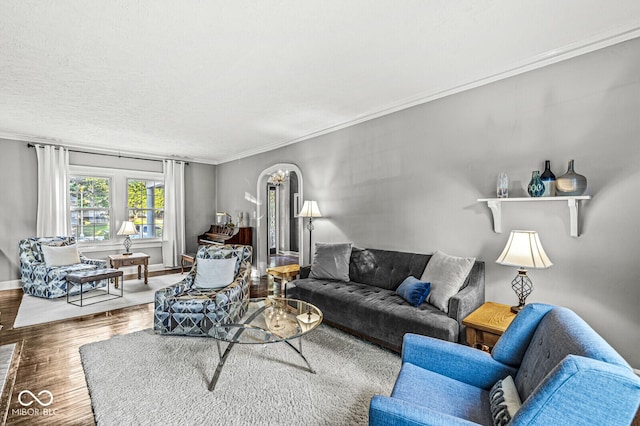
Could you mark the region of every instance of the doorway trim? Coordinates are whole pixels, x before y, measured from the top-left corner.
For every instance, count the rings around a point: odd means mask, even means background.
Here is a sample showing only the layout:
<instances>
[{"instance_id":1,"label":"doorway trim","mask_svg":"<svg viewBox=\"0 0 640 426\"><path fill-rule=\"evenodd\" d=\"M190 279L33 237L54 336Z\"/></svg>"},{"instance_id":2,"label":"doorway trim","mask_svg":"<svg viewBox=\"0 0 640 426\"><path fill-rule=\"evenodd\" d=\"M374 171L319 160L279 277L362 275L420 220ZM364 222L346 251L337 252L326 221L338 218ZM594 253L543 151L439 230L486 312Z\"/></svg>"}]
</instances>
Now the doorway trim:
<instances>
[{"instance_id":1,"label":"doorway trim","mask_svg":"<svg viewBox=\"0 0 640 426\"><path fill-rule=\"evenodd\" d=\"M299 167L292 163L278 163L265 168L258 177L256 191L257 196L256 209L256 266L259 276L266 274L268 256L267 251L268 233L267 219L268 205L266 186L268 178L271 174L279 170L288 170L291 172L295 172L298 178L298 191L300 200L304 200L303 191L303 178L302 173ZM304 237L303 228L303 221L293 216L290 220L298 220L298 262L304 259L305 254L303 241Z\"/></svg>"}]
</instances>

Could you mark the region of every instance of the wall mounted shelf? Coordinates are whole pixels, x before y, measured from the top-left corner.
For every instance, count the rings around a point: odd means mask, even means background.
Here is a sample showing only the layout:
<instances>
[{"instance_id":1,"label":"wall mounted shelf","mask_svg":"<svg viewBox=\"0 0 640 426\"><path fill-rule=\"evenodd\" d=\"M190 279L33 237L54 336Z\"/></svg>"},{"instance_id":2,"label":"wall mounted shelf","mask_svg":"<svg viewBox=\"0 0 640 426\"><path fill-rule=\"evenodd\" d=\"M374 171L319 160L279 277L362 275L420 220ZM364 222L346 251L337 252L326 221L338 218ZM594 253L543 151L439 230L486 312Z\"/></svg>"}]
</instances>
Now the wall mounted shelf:
<instances>
[{"instance_id":1,"label":"wall mounted shelf","mask_svg":"<svg viewBox=\"0 0 640 426\"><path fill-rule=\"evenodd\" d=\"M558 196L554 197L528 197L506 198L479 198L477 202L486 202L493 215L494 228L494 232L498 233L502 233L501 220L501 211L502 203L513 202L528 202L532 203L565 201L568 205L570 218L570 235L573 237L578 237L579 205L579 201L584 200L590 200L592 196Z\"/></svg>"}]
</instances>

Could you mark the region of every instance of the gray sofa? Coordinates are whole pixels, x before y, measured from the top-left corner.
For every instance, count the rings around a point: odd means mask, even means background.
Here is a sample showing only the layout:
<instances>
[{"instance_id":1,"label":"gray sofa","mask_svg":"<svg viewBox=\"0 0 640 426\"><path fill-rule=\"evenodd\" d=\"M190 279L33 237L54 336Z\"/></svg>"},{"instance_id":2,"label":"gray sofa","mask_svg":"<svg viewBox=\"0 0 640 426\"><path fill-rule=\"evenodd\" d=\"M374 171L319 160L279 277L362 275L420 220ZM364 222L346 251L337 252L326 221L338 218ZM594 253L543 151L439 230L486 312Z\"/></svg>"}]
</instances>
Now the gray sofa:
<instances>
[{"instance_id":1,"label":"gray sofa","mask_svg":"<svg viewBox=\"0 0 640 426\"><path fill-rule=\"evenodd\" d=\"M371 249L362 249L353 247L349 263L349 282L309 278L310 267L302 267L299 279L287 283L286 297L303 300L316 305L323 313L325 322L396 351L400 351L404 333L415 333L454 342L466 343L466 334L461 320L485 302L484 262L476 261L459 292L450 299L448 314L425 302L416 308L395 293L395 289L410 275L419 279L431 257L430 255Z\"/></svg>"}]
</instances>

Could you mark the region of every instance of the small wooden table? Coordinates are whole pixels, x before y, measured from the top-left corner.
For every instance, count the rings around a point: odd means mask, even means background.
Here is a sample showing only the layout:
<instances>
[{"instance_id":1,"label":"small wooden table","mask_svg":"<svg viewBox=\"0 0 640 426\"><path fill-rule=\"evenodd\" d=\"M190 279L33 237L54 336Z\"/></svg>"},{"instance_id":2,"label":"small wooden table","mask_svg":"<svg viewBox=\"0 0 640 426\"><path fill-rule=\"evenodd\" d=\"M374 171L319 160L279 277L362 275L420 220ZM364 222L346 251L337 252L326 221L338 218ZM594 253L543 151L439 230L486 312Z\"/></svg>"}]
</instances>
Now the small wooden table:
<instances>
[{"instance_id":1,"label":"small wooden table","mask_svg":"<svg viewBox=\"0 0 640 426\"><path fill-rule=\"evenodd\" d=\"M110 262L111 268L119 269L120 267L138 265L138 279L141 279L141 267L144 266L144 283L148 285L148 261L150 256L144 253L133 253L130 255L119 254L117 255L109 255L108 257Z\"/></svg>"},{"instance_id":2,"label":"small wooden table","mask_svg":"<svg viewBox=\"0 0 640 426\"><path fill-rule=\"evenodd\" d=\"M285 265L268 268L266 272L275 278L280 280L280 292L282 297L286 297L286 284L290 279L294 278L299 275L300 270L300 266L297 264L292 264L288 265Z\"/></svg>"},{"instance_id":3,"label":"small wooden table","mask_svg":"<svg viewBox=\"0 0 640 426\"><path fill-rule=\"evenodd\" d=\"M486 302L463 320L462 324L466 326L467 341L470 346L490 352L497 342L500 337L511 323L516 315L511 311L510 306L492 302Z\"/></svg>"}]
</instances>

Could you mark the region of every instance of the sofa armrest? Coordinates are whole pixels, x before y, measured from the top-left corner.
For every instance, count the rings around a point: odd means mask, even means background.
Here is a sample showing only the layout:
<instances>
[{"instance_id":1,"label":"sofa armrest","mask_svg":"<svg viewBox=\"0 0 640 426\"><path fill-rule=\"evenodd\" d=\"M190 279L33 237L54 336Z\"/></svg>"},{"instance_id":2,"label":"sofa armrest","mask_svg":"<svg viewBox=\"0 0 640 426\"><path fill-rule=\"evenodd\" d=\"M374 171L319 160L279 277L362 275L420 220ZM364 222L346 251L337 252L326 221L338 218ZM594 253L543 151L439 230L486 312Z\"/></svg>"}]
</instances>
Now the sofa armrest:
<instances>
[{"instance_id":1,"label":"sofa armrest","mask_svg":"<svg viewBox=\"0 0 640 426\"><path fill-rule=\"evenodd\" d=\"M391 425L396 426L400 425L405 426L430 425L436 426L477 425L475 423L459 418L432 410L426 407L417 405L403 400L379 395L375 395L370 402L369 413L369 426L387 426Z\"/></svg>"},{"instance_id":2,"label":"sofa armrest","mask_svg":"<svg viewBox=\"0 0 640 426\"><path fill-rule=\"evenodd\" d=\"M466 286L450 299L449 304L449 309L448 313L449 317L456 320L459 325L459 336L458 341L461 343L466 343L466 339L465 326L461 323L466 317L482 305L485 301L485 267L484 262L476 262L473 267L467 278L468 282Z\"/></svg>"},{"instance_id":3,"label":"sofa armrest","mask_svg":"<svg viewBox=\"0 0 640 426\"><path fill-rule=\"evenodd\" d=\"M488 390L499 380L504 378L508 375L515 377L517 370L507 365L494 360L489 354L473 348L455 343L420 335L408 333L404 336L402 351L402 361L410 363L422 368L480 388Z\"/></svg>"}]
</instances>

